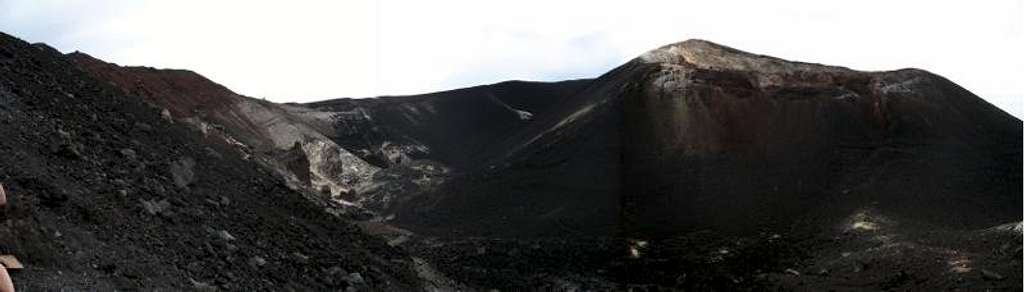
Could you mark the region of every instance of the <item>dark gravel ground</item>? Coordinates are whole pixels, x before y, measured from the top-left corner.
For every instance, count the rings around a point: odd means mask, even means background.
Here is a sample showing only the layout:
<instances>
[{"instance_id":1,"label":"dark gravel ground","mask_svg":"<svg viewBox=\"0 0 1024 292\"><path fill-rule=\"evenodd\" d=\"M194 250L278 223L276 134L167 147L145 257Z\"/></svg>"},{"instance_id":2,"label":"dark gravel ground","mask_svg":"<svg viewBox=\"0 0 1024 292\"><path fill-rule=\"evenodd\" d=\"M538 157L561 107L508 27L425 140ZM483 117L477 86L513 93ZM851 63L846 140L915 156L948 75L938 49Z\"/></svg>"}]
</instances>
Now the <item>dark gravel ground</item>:
<instances>
[{"instance_id":1,"label":"dark gravel ground","mask_svg":"<svg viewBox=\"0 0 1024 292\"><path fill-rule=\"evenodd\" d=\"M835 230L815 235L800 235L763 232L754 236L728 236L709 231L695 232L671 238L643 242L605 238L541 238L519 239L477 238L419 238L403 245L409 251L430 261L439 270L455 280L482 291L497 289L501 291L918 291L1021 291L1021 237L1019 231L995 230L956 231L937 228L923 229L888 226L877 230Z\"/></svg>"}]
</instances>

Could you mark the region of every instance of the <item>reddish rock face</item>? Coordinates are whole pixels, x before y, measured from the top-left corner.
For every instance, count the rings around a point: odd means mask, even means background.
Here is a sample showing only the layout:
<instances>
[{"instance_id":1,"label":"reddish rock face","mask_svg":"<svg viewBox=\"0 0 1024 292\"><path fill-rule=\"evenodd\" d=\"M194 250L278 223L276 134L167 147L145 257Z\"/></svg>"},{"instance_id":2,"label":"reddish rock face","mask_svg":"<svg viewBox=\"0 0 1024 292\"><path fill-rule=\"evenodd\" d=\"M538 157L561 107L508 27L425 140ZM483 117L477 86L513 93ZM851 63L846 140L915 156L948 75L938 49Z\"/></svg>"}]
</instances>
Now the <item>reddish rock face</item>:
<instances>
[{"instance_id":1,"label":"reddish rock face","mask_svg":"<svg viewBox=\"0 0 1024 292\"><path fill-rule=\"evenodd\" d=\"M100 80L111 83L122 90L127 94L145 97L150 101L164 108L168 109L175 118L186 118L205 112L213 112L222 111L243 99L243 97L220 85L192 71L182 70L157 69L149 67L123 67L100 60L81 52L68 54L69 59L82 69L88 72Z\"/></svg>"}]
</instances>

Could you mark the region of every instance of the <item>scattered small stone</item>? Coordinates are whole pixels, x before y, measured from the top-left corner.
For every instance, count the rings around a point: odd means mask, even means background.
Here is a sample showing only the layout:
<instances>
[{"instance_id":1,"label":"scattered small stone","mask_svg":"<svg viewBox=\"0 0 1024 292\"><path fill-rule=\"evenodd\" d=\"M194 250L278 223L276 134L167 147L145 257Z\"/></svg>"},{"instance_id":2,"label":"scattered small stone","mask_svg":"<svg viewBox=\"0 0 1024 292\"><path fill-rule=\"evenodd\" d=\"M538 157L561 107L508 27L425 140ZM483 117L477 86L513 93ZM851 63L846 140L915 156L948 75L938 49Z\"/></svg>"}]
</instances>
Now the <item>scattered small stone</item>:
<instances>
[{"instance_id":1,"label":"scattered small stone","mask_svg":"<svg viewBox=\"0 0 1024 292\"><path fill-rule=\"evenodd\" d=\"M168 122L173 123L173 118L169 110L165 108L161 110L161 118Z\"/></svg>"},{"instance_id":2,"label":"scattered small stone","mask_svg":"<svg viewBox=\"0 0 1024 292\"><path fill-rule=\"evenodd\" d=\"M366 282L359 272L354 272L349 274L348 275L345 279L345 281L350 283L353 284L362 284Z\"/></svg>"},{"instance_id":3,"label":"scattered small stone","mask_svg":"<svg viewBox=\"0 0 1024 292\"><path fill-rule=\"evenodd\" d=\"M137 158L137 154L134 150L126 148L122 149L121 148L120 152L124 157L130 160L136 160Z\"/></svg>"},{"instance_id":4,"label":"scattered small stone","mask_svg":"<svg viewBox=\"0 0 1024 292\"><path fill-rule=\"evenodd\" d=\"M117 192L119 196L123 198L123 197L127 197L128 193L129 192L125 189L119 189Z\"/></svg>"},{"instance_id":5,"label":"scattered small stone","mask_svg":"<svg viewBox=\"0 0 1024 292\"><path fill-rule=\"evenodd\" d=\"M195 160L189 157L185 157L173 162L169 164L169 171L176 186L182 189L185 189L195 181L195 175L193 171L196 164Z\"/></svg>"},{"instance_id":6,"label":"scattered small stone","mask_svg":"<svg viewBox=\"0 0 1024 292\"><path fill-rule=\"evenodd\" d=\"M866 266L864 264L860 263L854 263L853 267L853 271L854 273L858 273L862 271L866 270Z\"/></svg>"},{"instance_id":7,"label":"scattered small stone","mask_svg":"<svg viewBox=\"0 0 1024 292\"><path fill-rule=\"evenodd\" d=\"M219 202L209 199L204 199L205 202L211 205L216 207L220 206Z\"/></svg>"},{"instance_id":8,"label":"scattered small stone","mask_svg":"<svg viewBox=\"0 0 1024 292\"><path fill-rule=\"evenodd\" d=\"M187 270L194 273L198 273L204 270L204 268L201 262L197 261L193 261L186 265L185 268Z\"/></svg>"},{"instance_id":9,"label":"scattered small stone","mask_svg":"<svg viewBox=\"0 0 1024 292\"><path fill-rule=\"evenodd\" d=\"M816 272L816 275L821 276L827 276L829 273L828 269L822 268Z\"/></svg>"},{"instance_id":10,"label":"scattered small stone","mask_svg":"<svg viewBox=\"0 0 1024 292\"><path fill-rule=\"evenodd\" d=\"M134 124L134 128L138 129L139 131L146 132L151 132L153 131L153 127L146 123L138 122Z\"/></svg>"},{"instance_id":11,"label":"scattered small stone","mask_svg":"<svg viewBox=\"0 0 1024 292\"><path fill-rule=\"evenodd\" d=\"M145 184L146 182L146 188L150 191L157 194L162 195L166 195L167 193L167 189L160 183L152 179L147 178Z\"/></svg>"},{"instance_id":12,"label":"scattered small stone","mask_svg":"<svg viewBox=\"0 0 1024 292\"><path fill-rule=\"evenodd\" d=\"M217 287L204 282L197 281L191 278L189 278L189 280L193 286L193 288L197 291L202 291L207 292L218 291Z\"/></svg>"},{"instance_id":13,"label":"scattered small stone","mask_svg":"<svg viewBox=\"0 0 1024 292\"><path fill-rule=\"evenodd\" d=\"M130 185L123 179L115 179L110 182L116 186L122 187L126 187Z\"/></svg>"},{"instance_id":14,"label":"scattered small stone","mask_svg":"<svg viewBox=\"0 0 1024 292\"><path fill-rule=\"evenodd\" d=\"M344 269L340 267L336 266L332 266L331 268L327 269L326 273L329 275L331 275L348 274L348 272Z\"/></svg>"},{"instance_id":15,"label":"scattered small stone","mask_svg":"<svg viewBox=\"0 0 1024 292\"><path fill-rule=\"evenodd\" d=\"M57 154L66 158L73 159L78 159L82 158L81 150L82 146L80 144L72 142L61 143L57 148L56 153Z\"/></svg>"},{"instance_id":16,"label":"scattered small stone","mask_svg":"<svg viewBox=\"0 0 1024 292\"><path fill-rule=\"evenodd\" d=\"M784 270L784 272L795 276L800 276L801 274L800 272L793 269L790 269L788 268Z\"/></svg>"},{"instance_id":17,"label":"scattered small stone","mask_svg":"<svg viewBox=\"0 0 1024 292\"><path fill-rule=\"evenodd\" d=\"M145 210L151 215L157 215L166 211L170 207L170 203L166 199L158 201L146 200L140 200L140 201Z\"/></svg>"},{"instance_id":18,"label":"scattered small stone","mask_svg":"<svg viewBox=\"0 0 1024 292\"><path fill-rule=\"evenodd\" d=\"M294 260L298 263L303 264L307 264L309 261L309 257L301 253L297 252L293 252L291 255Z\"/></svg>"},{"instance_id":19,"label":"scattered small stone","mask_svg":"<svg viewBox=\"0 0 1024 292\"><path fill-rule=\"evenodd\" d=\"M227 231L225 230L220 230L216 232L216 235L220 238L226 241L233 241L237 239Z\"/></svg>"},{"instance_id":20,"label":"scattered small stone","mask_svg":"<svg viewBox=\"0 0 1024 292\"><path fill-rule=\"evenodd\" d=\"M391 246L398 246L408 241L409 240L409 236L405 235L401 235L398 237L388 241L387 244Z\"/></svg>"},{"instance_id":21,"label":"scattered small stone","mask_svg":"<svg viewBox=\"0 0 1024 292\"><path fill-rule=\"evenodd\" d=\"M981 271L983 278L990 280L994 280L999 281L1004 279L1004 276L998 273L985 269L981 269Z\"/></svg>"},{"instance_id":22,"label":"scattered small stone","mask_svg":"<svg viewBox=\"0 0 1024 292\"><path fill-rule=\"evenodd\" d=\"M204 149L207 155L213 158L217 159L221 159L224 157L220 153L212 148L208 147L205 147Z\"/></svg>"},{"instance_id":23,"label":"scattered small stone","mask_svg":"<svg viewBox=\"0 0 1024 292\"><path fill-rule=\"evenodd\" d=\"M261 257L257 256L253 256L255 257L250 258L248 262L250 265L256 268L264 266L267 262L266 260Z\"/></svg>"}]
</instances>

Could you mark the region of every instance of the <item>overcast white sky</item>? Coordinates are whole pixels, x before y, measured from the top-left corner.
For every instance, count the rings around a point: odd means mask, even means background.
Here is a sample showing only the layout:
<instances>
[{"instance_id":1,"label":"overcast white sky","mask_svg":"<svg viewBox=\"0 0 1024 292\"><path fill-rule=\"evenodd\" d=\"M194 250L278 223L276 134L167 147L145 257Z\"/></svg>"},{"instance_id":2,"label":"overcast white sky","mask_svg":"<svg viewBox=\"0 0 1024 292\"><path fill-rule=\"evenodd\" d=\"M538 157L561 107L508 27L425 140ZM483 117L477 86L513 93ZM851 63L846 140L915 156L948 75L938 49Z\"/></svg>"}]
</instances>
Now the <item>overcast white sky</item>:
<instances>
[{"instance_id":1,"label":"overcast white sky","mask_svg":"<svg viewBox=\"0 0 1024 292\"><path fill-rule=\"evenodd\" d=\"M863 70L887 70L915 66L944 76L1019 117L1024 116L1023 0L991 1L696 1L392 1L265 1L155 0L111 1L0 0L0 30L31 42L45 42L65 52L80 50L102 59L124 65L191 69L240 93L280 101L303 102L330 98L423 93L513 79L548 80L594 77L650 49L689 38L702 38L743 50L795 60L840 65Z\"/></svg>"}]
</instances>

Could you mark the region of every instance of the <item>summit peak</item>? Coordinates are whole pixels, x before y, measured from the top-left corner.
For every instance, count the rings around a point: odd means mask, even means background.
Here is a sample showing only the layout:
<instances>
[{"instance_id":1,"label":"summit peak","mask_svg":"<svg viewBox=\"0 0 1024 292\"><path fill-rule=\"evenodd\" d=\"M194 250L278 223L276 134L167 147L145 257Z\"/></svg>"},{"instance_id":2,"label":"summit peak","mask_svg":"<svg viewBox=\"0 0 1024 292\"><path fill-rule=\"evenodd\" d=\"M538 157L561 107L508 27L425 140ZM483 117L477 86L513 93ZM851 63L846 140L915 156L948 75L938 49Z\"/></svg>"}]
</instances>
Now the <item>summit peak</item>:
<instances>
[{"instance_id":1,"label":"summit peak","mask_svg":"<svg viewBox=\"0 0 1024 292\"><path fill-rule=\"evenodd\" d=\"M663 46L644 53L638 59L646 63L655 63L669 65L689 65L702 68L747 71L754 71L766 73L774 73L798 71L813 71L817 70L834 71L848 71L848 68L785 60L774 57L751 53L702 39L690 39L683 41Z\"/></svg>"}]
</instances>

